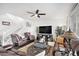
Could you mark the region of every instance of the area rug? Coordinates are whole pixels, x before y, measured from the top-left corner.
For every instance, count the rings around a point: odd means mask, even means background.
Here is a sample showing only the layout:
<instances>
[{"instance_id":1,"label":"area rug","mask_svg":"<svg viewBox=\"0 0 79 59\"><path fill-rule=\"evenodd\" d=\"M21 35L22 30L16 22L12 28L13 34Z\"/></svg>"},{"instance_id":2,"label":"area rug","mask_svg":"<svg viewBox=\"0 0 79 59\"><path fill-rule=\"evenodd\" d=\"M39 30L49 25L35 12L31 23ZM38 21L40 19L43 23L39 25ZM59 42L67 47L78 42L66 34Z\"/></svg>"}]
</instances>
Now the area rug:
<instances>
[{"instance_id":1,"label":"area rug","mask_svg":"<svg viewBox=\"0 0 79 59\"><path fill-rule=\"evenodd\" d=\"M44 51L45 50L47 49L39 48L38 48L33 45L29 47L27 51L27 56L34 56Z\"/></svg>"}]
</instances>

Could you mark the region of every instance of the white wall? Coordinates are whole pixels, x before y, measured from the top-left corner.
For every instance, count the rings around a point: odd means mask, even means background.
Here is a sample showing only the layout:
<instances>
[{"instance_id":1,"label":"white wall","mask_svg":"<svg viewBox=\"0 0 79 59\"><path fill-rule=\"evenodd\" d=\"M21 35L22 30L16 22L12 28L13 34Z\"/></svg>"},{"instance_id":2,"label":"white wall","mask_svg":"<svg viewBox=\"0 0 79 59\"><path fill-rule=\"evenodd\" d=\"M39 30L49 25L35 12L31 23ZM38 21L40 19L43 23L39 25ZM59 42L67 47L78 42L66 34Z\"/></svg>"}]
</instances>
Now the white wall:
<instances>
[{"instance_id":1,"label":"white wall","mask_svg":"<svg viewBox=\"0 0 79 59\"><path fill-rule=\"evenodd\" d=\"M14 4L10 3L10 4L5 3L3 4L4 3L0 4L0 12L1 10L0 14L10 13L16 16L23 17L21 18L25 19L25 21L29 20L32 26L30 27L32 28L26 31L30 31L33 33L31 34L36 34L36 27L41 25L45 26L44 25L48 26L46 25L52 25L52 29L53 27L52 31L53 35L56 27L57 26L66 25L67 15L69 14L71 7L72 4L70 3L61 3L63 4L59 3L39 3L41 4L37 3L36 4L32 3L24 3L20 4L19 2L19 4L15 3ZM47 14L45 16L41 16L38 20L38 18L31 17L29 16L31 15L26 12L29 11L35 12L36 9L39 9L41 13L42 12Z\"/></svg>"},{"instance_id":2,"label":"white wall","mask_svg":"<svg viewBox=\"0 0 79 59\"><path fill-rule=\"evenodd\" d=\"M21 18L8 13L1 15L0 16L0 37L1 35L0 40L1 43L0 43L3 47L4 46L8 44L12 44L12 41L10 37L10 34L18 32L21 28L22 29L25 24L24 23L24 19ZM10 25L4 25L3 26L2 21L5 21L10 22Z\"/></svg>"},{"instance_id":3,"label":"white wall","mask_svg":"<svg viewBox=\"0 0 79 59\"><path fill-rule=\"evenodd\" d=\"M47 26L51 25L52 27L52 34L54 35L55 34L55 30L57 26L62 26L66 25L66 22L67 18L61 18L63 17L60 18L47 20L45 19L36 18L28 19L30 20L32 25L32 29L29 29L34 33L32 34L36 34L36 28L39 26Z\"/></svg>"},{"instance_id":4,"label":"white wall","mask_svg":"<svg viewBox=\"0 0 79 59\"><path fill-rule=\"evenodd\" d=\"M24 32L31 32L31 34L36 35L37 33L36 32L37 27L39 27L39 26L49 26L49 25L52 26L52 34L55 34L55 30L57 26L63 26L66 25L66 20L67 20L67 18L63 18L63 17L55 18L55 19L52 19L50 18L50 20L47 20L48 19L36 18L36 17L34 17L32 19L27 18L27 19L23 19L24 18L18 17L18 18L16 18L17 16L14 15L14 16L12 16L8 14L5 14L3 15L5 19L5 20L9 20L10 21L10 20L16 22L17 25L19 22L21 22L20 25L22 25L23 26L22 29L17 33L23 35ZM27 26L27 22L29 22L29 23L31 26L29 27L29 26ZM7 15L8 17L6 17ZM20 20L22 20L22 22ZM15 16L15 17L14 17ZM3 19L2 19L3 20ZM1 21L0 21L1 22Z\"/></svg>"}]
</instances>

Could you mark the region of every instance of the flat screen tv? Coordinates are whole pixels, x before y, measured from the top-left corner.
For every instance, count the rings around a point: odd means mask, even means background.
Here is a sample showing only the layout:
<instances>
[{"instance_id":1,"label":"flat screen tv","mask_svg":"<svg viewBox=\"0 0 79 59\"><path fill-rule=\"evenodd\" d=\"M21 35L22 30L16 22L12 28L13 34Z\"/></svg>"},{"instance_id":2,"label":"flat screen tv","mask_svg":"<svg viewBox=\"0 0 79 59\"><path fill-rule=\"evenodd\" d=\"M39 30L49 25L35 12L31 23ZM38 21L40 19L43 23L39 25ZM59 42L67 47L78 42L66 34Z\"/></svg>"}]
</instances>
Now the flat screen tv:
<instances>
[{"instance_id":1,"label":"flat screen tv","mask_svg":"<svg viewBox=\"0 0 79 59\"><path fill-rule=\"evenodd\" d=\"M52 26L39 26L39 33L48 34L52 34Z\"/></svg>"}]
</instances>

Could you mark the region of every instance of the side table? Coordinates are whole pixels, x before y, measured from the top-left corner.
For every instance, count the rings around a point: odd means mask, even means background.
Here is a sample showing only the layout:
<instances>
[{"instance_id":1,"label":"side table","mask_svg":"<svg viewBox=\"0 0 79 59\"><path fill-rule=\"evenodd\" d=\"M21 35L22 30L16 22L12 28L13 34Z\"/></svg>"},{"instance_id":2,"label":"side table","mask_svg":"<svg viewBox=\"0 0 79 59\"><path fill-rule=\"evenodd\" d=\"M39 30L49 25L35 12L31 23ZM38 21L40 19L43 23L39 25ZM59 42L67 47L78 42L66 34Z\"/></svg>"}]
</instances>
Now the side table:
<instances>
[{"instance_id":1,"label":"side table","mask_svg":"<svg viewBox=\"0 0 79 59\"><path fill-rule=\"evenodd\" d=\"M47 56L52 56L54 51L54 46L55 42L48 42L47 52Z\"/></svg>"}]
</instances>

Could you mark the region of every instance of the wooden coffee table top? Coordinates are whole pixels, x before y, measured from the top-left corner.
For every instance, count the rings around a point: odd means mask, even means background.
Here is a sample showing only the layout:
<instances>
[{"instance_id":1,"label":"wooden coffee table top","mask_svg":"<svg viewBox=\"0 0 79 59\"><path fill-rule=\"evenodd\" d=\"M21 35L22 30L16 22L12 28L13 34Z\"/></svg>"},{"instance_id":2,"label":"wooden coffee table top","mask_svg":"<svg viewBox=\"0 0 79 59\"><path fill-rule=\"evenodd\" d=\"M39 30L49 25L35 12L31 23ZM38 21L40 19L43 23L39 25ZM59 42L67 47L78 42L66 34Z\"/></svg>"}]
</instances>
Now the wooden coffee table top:
<instances>
[{"instance_id":1,"label":"wooden coffee table top","mask_svg":"<svg viewBox=\"0 0 79 59\"><path fill-rule=\"evenodd\" d=\"M20 48L17 50L23 52L27 54L27 51L30 46L34 44L34 42L31 43Z\"/></svg>"}]
</instances>

